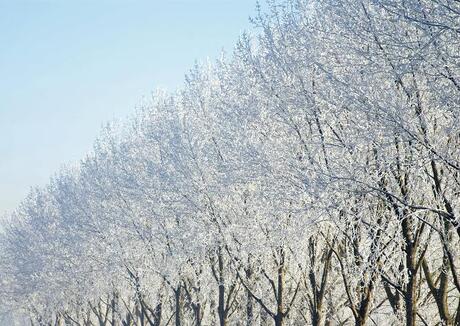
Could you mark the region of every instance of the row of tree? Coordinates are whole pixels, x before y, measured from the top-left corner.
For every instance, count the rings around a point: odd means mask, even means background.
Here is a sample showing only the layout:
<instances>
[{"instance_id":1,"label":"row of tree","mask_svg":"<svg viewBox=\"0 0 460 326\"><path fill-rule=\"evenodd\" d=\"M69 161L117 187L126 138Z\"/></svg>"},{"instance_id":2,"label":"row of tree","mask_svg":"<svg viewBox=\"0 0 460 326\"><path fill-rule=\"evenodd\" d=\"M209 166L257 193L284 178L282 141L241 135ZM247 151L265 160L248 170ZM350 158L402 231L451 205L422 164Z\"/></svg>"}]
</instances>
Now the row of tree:
<instances>
[{"instance_id":1,"label":"row of tree","mask_svg":"<svg viewBox=\"0 0 460 326\"><path fill-rule=\"evenodd\" d=\"M0 236L0 302L5 310L20 311L35 325L304 325L460 325L460 2L456 0L288 0L272 2L253 19L256 36L242 35L231 57L191 69L183 88L175 94L155 93L129 120L105 126L91 153L76 166L64 168L44 187L33 189L17 210L4 222Z\"/></svg>"}]
</instances>

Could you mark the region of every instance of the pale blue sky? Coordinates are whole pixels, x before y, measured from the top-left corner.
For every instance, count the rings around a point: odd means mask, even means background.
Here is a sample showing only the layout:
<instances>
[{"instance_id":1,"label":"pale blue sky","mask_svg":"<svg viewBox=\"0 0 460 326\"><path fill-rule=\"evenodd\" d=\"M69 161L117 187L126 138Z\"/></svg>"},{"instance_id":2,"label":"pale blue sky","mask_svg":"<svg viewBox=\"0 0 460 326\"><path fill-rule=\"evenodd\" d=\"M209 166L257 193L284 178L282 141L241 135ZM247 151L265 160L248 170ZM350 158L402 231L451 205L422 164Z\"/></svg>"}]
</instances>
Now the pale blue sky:
<instances>
[{"instance_id":1,"label":"pale blue sky","mask_svg":"<svg viewBox=\"0 0 460 326\"><path fill-rule=\"evenodd\" d=\"M182 85L184 75L196 60L217 57L223 47L230 52L240 33L250 27L248 17L254 13L255 0L89 0L0 0L0 213L14 209L33 185L43 185L62 164L79 160L89 150L103 122L128 115L142 98L158 87L172 90Z\"/></svg>"}]
</instances>

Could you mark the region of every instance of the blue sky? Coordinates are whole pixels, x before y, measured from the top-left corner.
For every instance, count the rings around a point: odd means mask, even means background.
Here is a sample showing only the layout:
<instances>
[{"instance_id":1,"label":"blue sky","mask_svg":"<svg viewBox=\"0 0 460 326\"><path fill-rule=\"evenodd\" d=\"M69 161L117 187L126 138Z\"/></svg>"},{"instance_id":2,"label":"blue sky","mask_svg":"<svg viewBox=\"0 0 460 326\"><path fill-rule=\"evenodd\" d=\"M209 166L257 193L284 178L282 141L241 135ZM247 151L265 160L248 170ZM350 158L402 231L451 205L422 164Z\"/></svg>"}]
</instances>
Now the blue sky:
<instances>
[{"instance_id":1,"label":"blue sky","mask_svg":"<svg viewBox=\"0 0 460 326\"><path fill-rule=\"evenodd\" d=\"M250 27L248 19L254 12L255 0L125 0L0 0L0 214L14 209L33 185L45 185L49 178L62 164L77 161L89 150L103 122L127 116L141 100L156 88L174 89L182 85L184 75L194 62L217 57L223 48L230 53L240 33Z\"/></svg>"}]
</instances>

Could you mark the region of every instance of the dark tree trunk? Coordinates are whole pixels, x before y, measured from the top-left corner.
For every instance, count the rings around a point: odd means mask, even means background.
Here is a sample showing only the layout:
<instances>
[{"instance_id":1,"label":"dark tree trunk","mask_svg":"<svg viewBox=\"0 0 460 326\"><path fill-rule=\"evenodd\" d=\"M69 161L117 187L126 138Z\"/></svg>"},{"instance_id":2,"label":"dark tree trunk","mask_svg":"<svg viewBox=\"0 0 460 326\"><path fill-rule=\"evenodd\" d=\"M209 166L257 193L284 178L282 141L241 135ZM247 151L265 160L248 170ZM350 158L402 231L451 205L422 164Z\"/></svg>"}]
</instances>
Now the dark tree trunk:
<instances>
[{"instance_id":1,"label":"dark tree trunk","mask_svg":"<svg viewBox=\"0 0 460 326\"><path fill-rule=\"evenodd\" d=\"M406 323L407 326L416 326L417 308L417 278L416 255L416 250L413 239L412 232L412 219L406 215L406 217L402 221L402 230L405 242L405 251L406 265L408 276L408 281L405 292Z\"/></svg>"},{"instance_id":2,"label":"dark tree trunk","mask_svg":"<svg viewBox=\"0 0 460 326\"><path fill-rule=\"evenodd\" d=\"M162 303L160 302L155 308L153 316L154 324L154 326L159 326L161 325L162 311Z\"/></svg>"},{"instance_id":3,"label":"dark tree trunk","mask_svg":"<svg viewBox=\"0 0 460 326\"><path fill-rule=\"evenodd\" d=\"M175 294L175 325L177 326L181 326L182 320L181 300L181 287L180 284L174 292Z\"/></svg>"},{"instance_id":4,"label":"dark tree trunk","mask_svg":"<svg viewBox=\"0 0 460 326\"><path fill-rule=\"evenodd\" d=\"M280 260L277 272L277 287L278 285L277 294L277 312L274 318L275 322L275 326L282 326L284 323L284 306L283 302L284 288L284 276L285 271L284 260L284 252L281 248L280 253Z\"/></svg>"},{"instance_id":5,"label":"dark tree trunk","mask_svg":"<svg viewBox=\"0 0 460 326\"><path fill-rule=\"evenodd\" d=\"M223 259L222 250L223 249L219 248L218 255L218 264L219 276L218 305L218 312L220 324L220 326L226 326L227 324L227 313L225 305L225 294L224 271L224 264Z\"/></svg>"},{"instance_id":6,"label":"dark tree trunk","mask_svg":"<svg viewBox=\"0 0 460 326\"><path fill-rule=\"evenodd\" d=\"M247 315L246 322L246 326L252 326L254 317L253 304L253 299L248 290L246 296L247 296L246 309L246 317ZM252 271L250 267L246 270L246 276L248 280L250 280L252 275Z\"/></svg>"}]
</instances>

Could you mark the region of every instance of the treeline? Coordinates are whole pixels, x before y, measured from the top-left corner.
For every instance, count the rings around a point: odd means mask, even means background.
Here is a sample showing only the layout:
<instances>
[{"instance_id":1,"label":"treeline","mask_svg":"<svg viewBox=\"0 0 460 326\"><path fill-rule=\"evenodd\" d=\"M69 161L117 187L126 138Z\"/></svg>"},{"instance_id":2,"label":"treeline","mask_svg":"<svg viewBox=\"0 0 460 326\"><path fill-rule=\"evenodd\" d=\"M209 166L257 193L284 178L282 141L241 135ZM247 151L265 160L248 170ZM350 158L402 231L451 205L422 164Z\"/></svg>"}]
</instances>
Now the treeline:
<instances>
[{"instance_id":1,"label":"treeline","mask_svg":"<svg viewBox=\"0 0 460 326\"><path fill-rule=\"evenodd\" d=\"M182 89L175 94L155 93L130 119L104 128L91 153L76 166L64 168L44 187L34 189L2 226L0 236L0 301L3 309L26 315L32 325L280 325L460 325L460 3L455 0L293 0L272 2L253 19L256 35L242 35L231 57L192 68Z\"/></svg>"}]
</instances>

